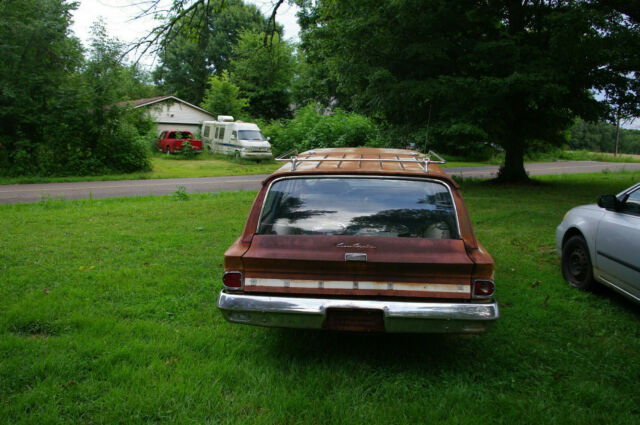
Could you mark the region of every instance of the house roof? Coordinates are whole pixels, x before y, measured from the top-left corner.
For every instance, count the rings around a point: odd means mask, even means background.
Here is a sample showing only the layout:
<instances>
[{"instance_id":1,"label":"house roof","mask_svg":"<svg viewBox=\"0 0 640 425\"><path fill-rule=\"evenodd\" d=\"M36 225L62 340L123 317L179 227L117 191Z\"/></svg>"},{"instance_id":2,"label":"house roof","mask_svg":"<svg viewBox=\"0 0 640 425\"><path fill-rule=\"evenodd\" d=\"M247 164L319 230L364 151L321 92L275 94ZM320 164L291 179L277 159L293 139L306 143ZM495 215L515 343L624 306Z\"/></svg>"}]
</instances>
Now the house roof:
<instances>
[{"instance_id":1,"label":"house roof","mask_svg":"<svg viewBox=\"0 0 640 425\"><path fill-rule=\"evenodd\" d=\"M187 105L211 116L215 118L215 115L208 111L174 96L170 95L166 96L159 96L148 98L137 99L124 101L115 104L119 106L124 106L128 105L132 106L136 108L146 107L151 105L169 100Z\"/></svg>"}]
</instances>

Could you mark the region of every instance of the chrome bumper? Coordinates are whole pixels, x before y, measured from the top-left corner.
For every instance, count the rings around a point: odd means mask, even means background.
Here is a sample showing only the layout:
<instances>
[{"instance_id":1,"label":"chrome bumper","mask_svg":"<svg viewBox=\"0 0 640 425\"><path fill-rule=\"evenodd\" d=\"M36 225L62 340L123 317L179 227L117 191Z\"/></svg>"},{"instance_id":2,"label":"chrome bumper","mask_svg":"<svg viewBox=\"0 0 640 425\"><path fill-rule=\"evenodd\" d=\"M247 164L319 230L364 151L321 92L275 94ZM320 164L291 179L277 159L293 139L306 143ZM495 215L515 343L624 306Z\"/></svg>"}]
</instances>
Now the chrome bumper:
<instances>
[{"instance_id":1,"label":"chrome bumper","mask_svg":"<svg viewBox=\"0 0 640 425\"><path fill-rule=\"evenodd\" d=\"M241 151L240 157L244 159L270 159L273 157L272 152L248 152L244 151L244 152Z\"/></svg>"},{"instance_id":2,"label":"chrome bumper","mask_svg":"<svg viewBox=\"0 0 640 425\"><path fill-rule=\"evenodd\" d=\"M420 302L313 298L240 294L228 293L223 290L218 298L218 306L226 320L230 322L262 326L274 327L323 329L328 309L382 311L385 331L393 333L476 333L483 332L499 318L499 309L496 302L478 304L442 302Z\"/></svg>"}]
</instances>

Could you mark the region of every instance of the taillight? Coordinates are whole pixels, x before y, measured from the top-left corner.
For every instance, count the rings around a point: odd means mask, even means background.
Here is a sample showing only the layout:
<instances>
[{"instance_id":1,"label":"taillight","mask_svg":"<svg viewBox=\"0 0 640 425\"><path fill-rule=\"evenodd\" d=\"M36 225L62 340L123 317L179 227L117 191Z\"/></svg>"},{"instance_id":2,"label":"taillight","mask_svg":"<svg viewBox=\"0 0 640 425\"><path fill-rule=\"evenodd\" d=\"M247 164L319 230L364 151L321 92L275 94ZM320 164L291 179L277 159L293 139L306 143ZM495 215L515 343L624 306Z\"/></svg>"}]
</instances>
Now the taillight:
<instances>
[{"instance_id":1,"label":"taillight","mask_svg":"<svg viewBox=\"0 0 640 425\"><path fill-rule=\"evenodd\" d=\"M473 298L489 298L493 295L495 290L495 286L493 281L488 279L478 279L474 281L473 288Z\"/></svg>"},{"instance_id":2,"label":"taillight","mask_svg":"<svg viewBox=\"0 0 640 425\"><path fill-rule=\"evenodd\" d=\"M242 289L243 285L243 279L242 272L238 271L225 271L223 275L223 283L226 288L232 290L238 290Z\"/></svg>"}]
</instances>

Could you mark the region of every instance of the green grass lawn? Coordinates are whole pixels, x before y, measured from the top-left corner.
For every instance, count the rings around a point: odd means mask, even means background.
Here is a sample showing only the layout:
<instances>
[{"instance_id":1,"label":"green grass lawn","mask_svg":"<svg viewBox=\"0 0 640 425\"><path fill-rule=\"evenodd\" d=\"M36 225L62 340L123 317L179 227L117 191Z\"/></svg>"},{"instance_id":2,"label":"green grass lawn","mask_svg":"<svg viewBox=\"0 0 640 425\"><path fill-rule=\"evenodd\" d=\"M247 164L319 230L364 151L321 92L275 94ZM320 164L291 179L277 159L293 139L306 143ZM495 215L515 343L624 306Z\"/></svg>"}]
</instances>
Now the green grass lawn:
<instances>
[{"instance_id":1,"label":"green grass lawn","mask_svg":"<svg viewBox=\"0 0 640 425\"><path fill-rule=\"evenodd\" d=\"M453 424L640 424L640 307L604 288L594 294L577 291L562 280L554 247L554 229L571 206L595 201L599 194L616 192L640 180L640 172L544 177L536 187L499 186L467 180L461 184L479 238L496 259L496 281L502 316L494 328L481 336L399 335L358 335L250 327L226 323L215 306L221 282L223 252L240 233L255 192L188 195L188 201L173 196L102 200L54 201L0 207L0 423L69 424L209 423L308 424L444 423Z\"/></svg>"},{"instance_id":2,"label":"green grass lawn","mask_svg":"<svg viewBox=\"0 0 640 425\"><path fill-rule=\"evenodd\" d=\"M164 154L157 153L152 156L152 170L148 172L91 176L41 177L37 176L15 177L0 177L0 184L46 183L65 182L92 181L127 180L177 178L208 177L259 174L269 174L283 165L273 160L257 162L253 160L236 159L223 155L204 153L193 159L186 160L178 155L168 157Z\"/></svg>"},{"instance_id":3,"label":"green grass lawn","mask_svg":"<svg viewBox=\"0 0 640 425\"><path fill-rule=\"evenodd\" d=\"M154 153L152 159L152 170L148 172L87 176L44 177L36 176L12 177L0 177L0 185L15 184L95 181L103 181L182 178L227 176L259 174L270 174L283 164L274 160L257 162L250 160L234 159L228 156L208 153L201 154L194 159L186 160L178 156L168 157L164 154ZM595 153L583 151L566 151L559 156L542 155L533 162L563 160L588 160L610 162L640 162L640 158L636 156L626 156L622 155L615 158L609 154ZM503 162L501 156L487 161L463 161L458 158L452 157L454 160L440 166L444 168L455 167L476 167L490 165L499 165Z\"/></svg>"},{"instance_id":4,"label":"green grass lawn","mask_svg":"<svg viewBox=\"0 0 640 425\"><path fill-rule=\"evenodd\" d=\"M257 162L252 160L235 159L224 155L204 153L193 159L186 160L179 156L168 157L164 154L155 153L152 158L152 170L148 172L140 172L134 173L87 176L44 177L36 176L14 177L0 177L0 185L15 184L72 182L89 181L107 181L153 179L209 177L262 174L270 174L284 164L273 160ZM468 162L454 161L443 165L443 167L467 167L488 165L486 162Z\"/></svg>"},{"instance_id":5,"label":"green grass lawn","mask_svg":"<svg viewBox=\"0 0 640 425\"><path fill-rule=\"evenodd\" d=\"M615 156L611 153L601 152L591 152L584 150L568 150L564 151L556 152L548 154L536 154L536 161L562 160L560 161L589 161L610 162L633 163L640 162L640 155L622 154Z\"/></svg>"}]
</instances>

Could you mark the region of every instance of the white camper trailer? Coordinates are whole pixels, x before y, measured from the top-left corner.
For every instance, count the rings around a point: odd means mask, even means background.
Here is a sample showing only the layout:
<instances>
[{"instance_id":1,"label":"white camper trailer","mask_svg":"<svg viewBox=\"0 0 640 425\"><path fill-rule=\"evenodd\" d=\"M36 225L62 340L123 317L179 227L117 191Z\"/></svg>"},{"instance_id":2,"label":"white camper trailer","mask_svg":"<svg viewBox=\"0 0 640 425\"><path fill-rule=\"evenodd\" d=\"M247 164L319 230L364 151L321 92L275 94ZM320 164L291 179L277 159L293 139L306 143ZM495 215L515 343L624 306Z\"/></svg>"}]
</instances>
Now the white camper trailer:
<instances>
[{"instance_id":1,"label":"white camper trailer","mask_svg":"<svg viewBox=\"0 0 640 425\"><path fill-rule=\"evenodd\" d=\"M227 116L219 115L216 121L204 121L202 125L201 136L205 145L209 146L211 152L232 155L238 158L257 159L268 159L272 158L271 146L267 138L265 138L256 124L237 121L234 122L232 116Z\"/></svg>"}]
</instances>

